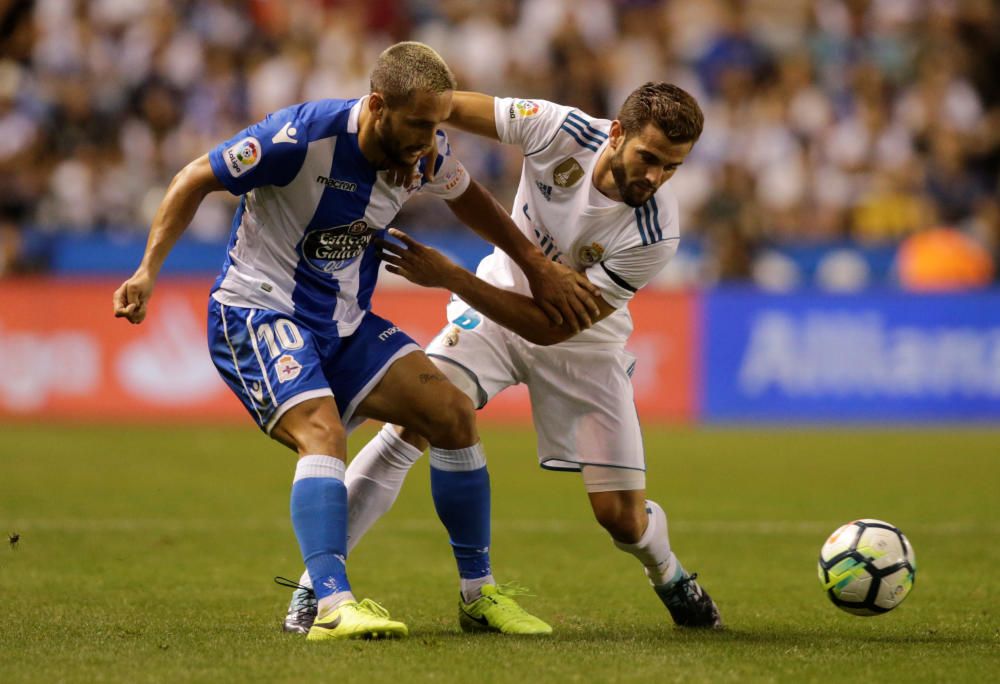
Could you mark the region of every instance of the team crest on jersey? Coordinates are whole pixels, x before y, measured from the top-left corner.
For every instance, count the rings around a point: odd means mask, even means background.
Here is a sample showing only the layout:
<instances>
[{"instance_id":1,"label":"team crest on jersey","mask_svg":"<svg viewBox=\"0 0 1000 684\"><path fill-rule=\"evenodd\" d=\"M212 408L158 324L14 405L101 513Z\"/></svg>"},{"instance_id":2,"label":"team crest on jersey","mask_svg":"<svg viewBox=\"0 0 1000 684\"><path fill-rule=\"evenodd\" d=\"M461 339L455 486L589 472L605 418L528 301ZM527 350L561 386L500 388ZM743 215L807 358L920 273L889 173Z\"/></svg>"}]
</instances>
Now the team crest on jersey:
<instances>
[{"instance_id":1,"label":"team crest on jersey","mask_svg":"<svg viewBox=\"0 0 1000 684\"><path fill-rule=\"evenodd\" d=\"M539 110L539 105L531 100L525 100L518 100L510 107L509 112L510 118L514 119L518 117L524 118L533 116L537 114Z\"/></svg>"},{"instance_id":2,"label":"team crest on jersey","mask_svg":"<svg viewBox=\"0 0 1000 684\"><path fill-rule=\"evenodd\" d=\"M459 341L459 337L461 330L457 325L451 325L442 338L442 344L447 347L453 347L457 345Z\"/></svg>"},{"instance_id":3,"label":"team crest on jersey","mask_svg":"<svg viewBox=\"0 0 1000 684\"><path fill-rule=\"evenodd\" d=\"M553 181L555 185L565 188L569 188L580 180L585 174L584 170L576 159L570 157L556 166L553 172Z\"/></svg>"},{"instance_id":4,"label":"team crest on jersey","mask_svg":"<svg viewBox=\"0 0 1000 684\"><path fill-rule=\"evenodd\" d=\"M277 360L275 365L279 383L283 383L292 380L300 374L302 367L300 363L290 354L284 354Z\"/></svg>"},{"instance_id":5,"label":"team crest on jersey","mask_svg":"<svg viewBox=\"0 0 1000 684\"><path fill-rule=\"evenodd\" d=\"M230 174L234 177L238 177L250 170L259 163L261 156L261 144L255 137L246 137L225 150L224 154Z\"/></svg>"},{"instance_id":6,"label":"team crest on jersey","mask_svg":"<svg viewBox=\"0 0 1000 684\"><path fill-rule=\"evenodd\" d=\"M363 254L373 239L375 232L364 220L357 220L348 225L319 229L307 233L301 244L301 253L303 258L313 269L327 274L331 274L347 266Z\"/></svg>"},{"instance_id":7,"label":"team crest on jersey","mask_svg":"<svg viewBox=\"0 0 1000 684\"><path fill-rule=\"evenodd\" d=\"M605 250L603 246L596 242L586 246L581 247L578 252L578 261L582 264L589 266L599 262L602 258Z\"/></svg>"}]
</instances>

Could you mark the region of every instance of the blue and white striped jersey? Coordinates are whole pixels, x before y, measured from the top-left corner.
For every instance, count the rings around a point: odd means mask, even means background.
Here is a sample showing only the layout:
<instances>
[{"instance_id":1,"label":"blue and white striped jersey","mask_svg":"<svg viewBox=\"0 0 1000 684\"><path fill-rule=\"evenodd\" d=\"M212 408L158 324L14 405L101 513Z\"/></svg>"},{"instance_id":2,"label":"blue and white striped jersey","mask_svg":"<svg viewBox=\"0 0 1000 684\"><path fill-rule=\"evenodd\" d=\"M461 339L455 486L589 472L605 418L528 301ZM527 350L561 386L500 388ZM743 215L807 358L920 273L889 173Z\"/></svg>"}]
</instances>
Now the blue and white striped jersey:
<instances>
[{"instance_id":1,"label":"blue and white striped jersey","mask_svg":"<svg viewBox=\"0 0 1000 684\"><path fill-rule=\"evenodd\" d=\"M388 184L385 171L377 172L362 154L358 142L359 115L366 98L355 100L320 100L295 105L276 112L214 148L208 155L215 175L229 192L243 196L234 217L226 259L211 295L222 304L275 310L295 317L318 330L343 337L354 333L370 303L380 267L373 240L384 232L405 201L416 191L429 192L444 199L455 199L467 189L470 178L459 161L453 157L445 133L437 132L438 164L433 182L416 181L408 189Z\"/></svg>"},{"instance_id":2,"label":"blue and white striped jersey","mask_svg":"<svg viewBox=\"0 0 1000 684\"><path fill-rule=\"evenodd\" d=\"M634 208L602 196L593 185L593 172L597 161L607 144L611 121L588 116L577 109L541 100L494 98L494 112L497 131L501 142L521 146L524 156L522 173L511 216L522 232L549 257L584 273L600 290L603 298L618 311L562 344L598 344L624 345L633 327L627 304L634 294L660 272L676 252L680 237L677 200L666 183L642 206ZM502 251L496 250L479 264L477 275L498 287L531 296L527 280L519 267Z\"/></svg>"}]
</instances>

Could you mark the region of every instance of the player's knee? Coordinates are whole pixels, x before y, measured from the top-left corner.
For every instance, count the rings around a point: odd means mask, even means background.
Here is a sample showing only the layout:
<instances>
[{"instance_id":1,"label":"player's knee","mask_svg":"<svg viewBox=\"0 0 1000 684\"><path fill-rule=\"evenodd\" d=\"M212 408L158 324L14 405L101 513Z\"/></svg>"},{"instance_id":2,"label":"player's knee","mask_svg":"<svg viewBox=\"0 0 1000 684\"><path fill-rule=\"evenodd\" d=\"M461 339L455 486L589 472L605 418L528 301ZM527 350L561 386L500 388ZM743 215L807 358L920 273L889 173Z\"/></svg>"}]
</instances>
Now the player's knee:
<instances>
[{"instance_id":1,"label":"player's knee","mask_svg":"<svg viewBox=\"0 0 1000 684\"><path fill-rule=\"evenodd\" d=\"M422 434L414 430L400 426L395 426L394 429L397 436L408 444L418 449L422 452L428 448L428 441Z\"/></svg>"},{"instance_id":2,"label":"player's knee","mask_svg":"<svg viewBox=\"0 0 1000 684\"><path fill-rule=\"evenodd\" d=\"M342 445L346 442L346 432L340 424L333 424L318 419L309 423L306 430L299 441L300 450L304 453L318 453L344 456Z\"/></svg>"},{"instance_id":3,"label":"player's knee","mask_svg":"<svg viewBox=\"0 0 1000 684\"><path fill-rule=\"evenodd\" d=\"M472 445L478 440L475 409L470 398L453 386L442 392L432 411L427 418L428 425L424 434L431 444L445 448L461 448Z\"/></svg>"},{"instance_id":4,"label":"player's knee","mask_svg":"<svg viewBox=\"0 0 1000 684\"><path fill-rule=\"evenodd\" d=\"M272 436L284 442L291 442L300 454L319 454L346 457L346 432L337 417L321 406L300 411L293 409L280 421ZM282 438L275 434L280 429Z\"/></svg>"},{"instance_id":5,"label":"player's knee","mask_svg":"<svg viewBox=\"0 0 1000 684\"><path fill-rule=\"evenodd\" d=\"M645 510L642 506L633 506L615 497L610 496L593 502L593 511L598 522L610 535L616 541L627 544L634 544L641 539L648 523L648 519Z\"/></svg>"}]
</instances>

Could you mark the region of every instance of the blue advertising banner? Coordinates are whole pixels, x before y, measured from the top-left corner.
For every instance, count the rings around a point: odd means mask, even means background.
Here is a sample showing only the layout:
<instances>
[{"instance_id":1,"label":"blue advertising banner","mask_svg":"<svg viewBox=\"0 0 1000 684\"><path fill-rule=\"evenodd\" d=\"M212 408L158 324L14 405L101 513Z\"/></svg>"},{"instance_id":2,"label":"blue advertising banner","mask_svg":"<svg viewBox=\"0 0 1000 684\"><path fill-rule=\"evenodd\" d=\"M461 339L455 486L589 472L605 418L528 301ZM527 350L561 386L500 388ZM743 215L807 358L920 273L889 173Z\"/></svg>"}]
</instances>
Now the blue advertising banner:
<instances>
[{"instance_id":1,"label":"blue advertising banner","mask_svg":"<svg viewBox=\"0 0 1000 684\"><path fill-rule=\"evenodd\" d=\"M944 295L920 295L883 291L851 295L832 295L813 292L775 295L746 290L723 289L704 294L702 420L733 421L753 420L806 422L845 421L1000 421L1000 292Z\"/></svg>"}]
</instances>

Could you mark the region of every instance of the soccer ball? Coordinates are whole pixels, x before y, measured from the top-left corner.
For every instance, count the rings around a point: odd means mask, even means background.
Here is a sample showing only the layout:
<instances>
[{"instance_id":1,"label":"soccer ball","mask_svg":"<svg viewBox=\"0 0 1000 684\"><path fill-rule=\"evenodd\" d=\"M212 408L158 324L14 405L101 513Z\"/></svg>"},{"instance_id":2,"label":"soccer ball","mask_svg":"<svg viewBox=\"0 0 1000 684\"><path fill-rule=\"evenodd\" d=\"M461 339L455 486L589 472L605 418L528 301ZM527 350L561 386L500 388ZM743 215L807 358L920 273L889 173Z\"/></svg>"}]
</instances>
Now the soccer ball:
<instances>
[{"instance_id":1,"label":"soccer ball","mask_svg":"<svg viewBox=\"0 0 1000 684\"><path fill-rule=\"evenodd\" d=\"M873 519L862 519L845 524L832 533L820 551L818 571L820 581L834 605L854 615L871 616L886 613L900 604L910 592L914 582L916 566L914 552L909 542L899 529L886 522Z\"/></svg>"}]
</instances>

